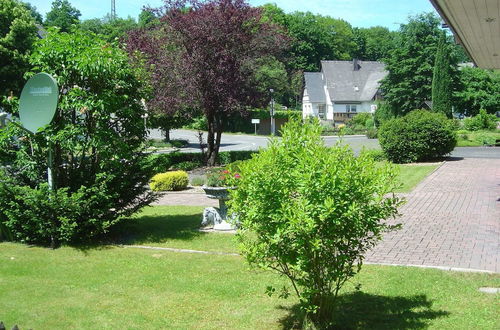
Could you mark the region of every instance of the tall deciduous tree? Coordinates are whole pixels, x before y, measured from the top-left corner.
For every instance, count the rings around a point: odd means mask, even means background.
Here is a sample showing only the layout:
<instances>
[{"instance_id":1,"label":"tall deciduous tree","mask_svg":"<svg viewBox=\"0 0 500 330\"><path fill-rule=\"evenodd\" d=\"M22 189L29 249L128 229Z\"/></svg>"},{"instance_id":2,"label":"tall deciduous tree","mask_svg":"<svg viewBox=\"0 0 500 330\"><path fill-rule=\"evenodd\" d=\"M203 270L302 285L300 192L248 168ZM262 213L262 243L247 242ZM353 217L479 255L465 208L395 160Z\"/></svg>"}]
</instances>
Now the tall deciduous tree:
<instances>
[{"instance_id":1,"label":"tall deciduous tree","mask_svg":"<svg viewBox=\"0 0 500 330\"><path fill-rule=\"evenodd\" d=\"M108 41L112 41L116 39L120 39L125 36L127 32L137 28L138 26L137 22L131 17L123 18L118 17L111 20L109 16L105 16L104 18L100 19L97 18L85 20L79 25L83 30L90 31L101 35Z\"/></svg>"},{"instance_id":2,"label":"tall deciduous tree","mask_svg":"<svg viewBox=\"0 0 500 330\"><path fill-rule=\"evenodd\" d=\"M432 84L432 109L437 112L442 112L451 119L452 114L452 86L450 66L449 52L447 47L445 34L443 33L439 40L435 61Z\"/></svg>"},{"instance_id":3,"label":"tall deciduous tree","mask_svg":"<svg viewBox=\"0 0 500 330\"><path fill-rule=\"evenodd\" d=\"M0 97L5 97L12 92L17 95L24 81L23 76L25 72L29 69L28 56L36 39L36 34L37 28L29 10L22 4L17 1L11 0L2 0L0 3L0 67Z\"/></svg>"},{"instance_id":4,"label":"tall deciduous tree","mask_svg":"<svg viewBox=\"0 0 500 330\"><path fill-rule=\"evenodd\" d=\"M276 54L284 47L285 39L273 25L261 21L261 9L251 7L242 0L214 0L203 3L197 0L183 1L166 1L160 10L163 14L160 26L147 30L139 30L131 33L128 46L131 53L139 50L152 72L152 83L156 94L149 104L150 108L159 111L173 113L180 111L187 114L196 109L202 109L208 123L207 146L207 163L214 166L218 153L222 134L226 120L231 113L242 111L249 106L257 106L267 103L266 95L257 89L254 79L257 63L263 56Z\"/></svg>"},{"instance_id":5,"label":"tall deciduous tree","mask_svg":"<svg viewBox=\"0 0 500 330\"><path fill-rule=\"evenodd\" d=\"M408 23L401 25L399 34L396 40L395 46L390 55L386 60L386 69L390 72L382 82L381 87L384 92L385 99L395 115L403 115L412 110L424 107L426 101L431 101L431 90L433 71L438 40L442 32L440 28L440 20L436 15L429 13L415 16L410 18ZM451 63L453 66L457 63Z\"/></svg>"},{"instance_id":6,"label":"tall deciduous tree","mask_svg":"<svg viewBox=\"0 0 500 330\"><path fill-rule=\"evenodd\" d=\"M79 18L81 15L80 11L71 5L71 3L67 0L53 0L51 10L46 15L45 25L50 26L54 26L59 27L62 32L66 32L70 31L72 25L79 23Z\"/></svg>"},{"instance_id":7,"label":"tall deciduous tree","mask_svg":"<svg viewBox=\"0 0 500 330\"><path fill-rule=\"evenodd\" d=\"M377 61L387 58L394 47L394 41L398 32L392 32L385 27L379 26L367 28L353 28L354 40L357 46L352 54L353 58L357 58L362 60Z\"/></svg>"},{"instance_id":8,"label":"tall deciduous tree","mask_svg":"<svg viewBox=\"0 0 500 330\"><path fill-rule=\"evenodd\" d=\"M460 72L460 87L454 94L455 101L457 105L457 111L468 116L473 116L478 114L480 109L484 109L490 113L494 113L500 109L500 73L498 72L486 70L478 68L464 67Z\"/></svg>"},{"instance_id":9,"label":"tall deciduous tree","mask_svg":"<svg viewBox=\"0 0 500 330\"><path fill-rule=\"evenodd\" d=\"M144 75L131 67L127 53L89 32L58 33L52 29L45 40L39 40L30 60L34 72L46 72L55 77L61 92L56 113L50 125L35 135L31 135L11 124L0 135L0 228L3 224L10 229L16 240L46 244L60 242L76 241L94 236L107 231L110 226L151 201L152 195L145 188L151 176L144 168L144 156L142 152L146 134L141 116L145 111L139 100L146 97L143 82ZM47 184L47 154L49 147L53 152L52 170L54 191L49 191Z\"/></svg>"},{"instance_id":10,"label":"tall deciduous tree","mask_svg":"<svg viewBox=\"0 0 500 330\"><path fill-rule=\"evenodd\" d=\"M30 11L31 15L34 19L36 23L41 24L43 23L43 19L42 15L38 12L37 8L28 2L25 2L21 1L21 3L24 7Z\"/></svg>"}]
</instances>

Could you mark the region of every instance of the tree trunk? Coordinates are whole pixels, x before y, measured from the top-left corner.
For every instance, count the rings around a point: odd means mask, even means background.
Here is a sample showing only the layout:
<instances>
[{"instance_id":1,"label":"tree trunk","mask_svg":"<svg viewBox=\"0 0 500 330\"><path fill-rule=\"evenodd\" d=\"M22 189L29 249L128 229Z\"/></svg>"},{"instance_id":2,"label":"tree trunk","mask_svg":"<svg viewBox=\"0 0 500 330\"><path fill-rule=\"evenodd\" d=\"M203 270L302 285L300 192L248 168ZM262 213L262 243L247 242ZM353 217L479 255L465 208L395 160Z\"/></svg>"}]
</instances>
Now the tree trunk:
<instances>
[{"instance_id":1,"label":"tree trunk","mask_svg":"<svg viewBox=\"0 0 500 330\"><path fill-rule=\"evenodd\" d=\"M208 125L207 148L207 166L215 166L216 164L220 146L222 131L223 131L222 118L219 118L219 116L213 116L215 117L212 121L208 121Z\"/></svg>"},{"instance_id":2,"label":"tree trunk","mask_svg":"<svg viewBox=\"0 0 500 330\"><path fill-rule=\"evenodd\" d=\"M207 117L208 130L207 135L207 150L206 157L207 165L209 166L213 166L215 165L215 161L216 159L214 154L215 146L215 122L213 117L211 118Z\"/></svg>"},{"instance_id":3,"label":"tree trunk","mask_svg":"<svg viewBox=\"0 0 500 330\"><path fill-rule=\"evenodd\" d=\"M170 142L170 129L168 128L164 128L164 132L165 142Z\"/></svg>"}]
</instances>

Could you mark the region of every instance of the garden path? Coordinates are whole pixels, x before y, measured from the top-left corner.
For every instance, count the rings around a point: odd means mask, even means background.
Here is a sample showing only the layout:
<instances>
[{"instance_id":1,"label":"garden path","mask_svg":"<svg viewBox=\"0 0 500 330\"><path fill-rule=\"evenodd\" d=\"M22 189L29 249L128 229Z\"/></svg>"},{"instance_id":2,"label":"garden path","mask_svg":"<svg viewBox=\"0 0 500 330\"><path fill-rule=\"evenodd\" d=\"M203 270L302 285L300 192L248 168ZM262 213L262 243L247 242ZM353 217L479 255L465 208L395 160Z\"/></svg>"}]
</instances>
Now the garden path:
<instances>
[{"instance_id":1,"label":"garden path","mask_svg":"<svg viewBox=\"0 0 500 330\"><path fill-rule=\"evenodd\" d=\"M407 203L399 209L403 216L395 221L403 224L403 229L386 234L382 242L366 255L366 262L405 265L436 266L451 268L482 270L500 273L500 159L478 159L474 158L456 159L452 158L418 185L412 192L406 195Z\"/></svg>"}]
</instances>

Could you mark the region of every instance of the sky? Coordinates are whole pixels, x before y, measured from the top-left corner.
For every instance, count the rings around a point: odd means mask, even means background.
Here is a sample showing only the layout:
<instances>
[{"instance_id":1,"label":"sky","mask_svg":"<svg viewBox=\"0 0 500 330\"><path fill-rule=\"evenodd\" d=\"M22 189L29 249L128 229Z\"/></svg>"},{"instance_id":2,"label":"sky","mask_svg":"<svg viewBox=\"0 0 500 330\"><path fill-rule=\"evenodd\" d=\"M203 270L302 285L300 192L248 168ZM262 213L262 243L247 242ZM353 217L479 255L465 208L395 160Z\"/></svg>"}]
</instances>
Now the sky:
<instances>
[{"instance_id":1,"label":"sky","mask_svg":"<svg viewBox=\"0 0 500 330\"><path fill-rule=\"evenodd\" d=\"M408 16L424 12L435 11L429 0L246 0L252 5L256 6L271 2L276 4L286 12L303 11L309 11L313 13L336 18L342 18L355 27L367 27L379 25L384 26L392 30L397 30L400 23L405 23ZM79 19L100 18L110 12L111 0L68 0L83 14ZM162 0L115 0L117 16L122 17L130 16L137 19L141 9L145 5L156 7L162 4ZM51 9L52 0L23 0L34 5L43 16Z\"/></svg>"}]
</instances>

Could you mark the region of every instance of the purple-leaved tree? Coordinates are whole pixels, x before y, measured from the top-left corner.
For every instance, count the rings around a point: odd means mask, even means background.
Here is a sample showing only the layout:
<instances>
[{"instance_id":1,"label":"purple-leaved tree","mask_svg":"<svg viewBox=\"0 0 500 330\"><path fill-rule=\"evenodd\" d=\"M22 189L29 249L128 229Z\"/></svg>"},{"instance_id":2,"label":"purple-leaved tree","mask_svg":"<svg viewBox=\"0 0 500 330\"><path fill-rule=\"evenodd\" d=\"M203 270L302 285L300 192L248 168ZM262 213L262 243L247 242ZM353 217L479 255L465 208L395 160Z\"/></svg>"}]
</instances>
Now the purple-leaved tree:
<instances>
[{"instance_id":1,"label":"purple-leaved tree","mask_svg":"<svg viewBox=\"0 0 500 330\"><path fill-rule=\"evenodd\" d=\"M207 120L208 126L206 159L209 166L215 164L225 123L231 113L266 104L269 96L257 89L254 73L258 67L259 59L266 56L278 56L289 43L278 27L261 19L261 9L252 7L242 0L212 0L208 1L188 0L175 1L165 0L164 6L153 11L159 18L160 23L153 27L131 31L127 45L129 52L145 63L150 73L155 97L148 102L149 107L155 111L172 115L181 114L188 117L197 111L202 111Z\"/></svg>"}]
</instances>

